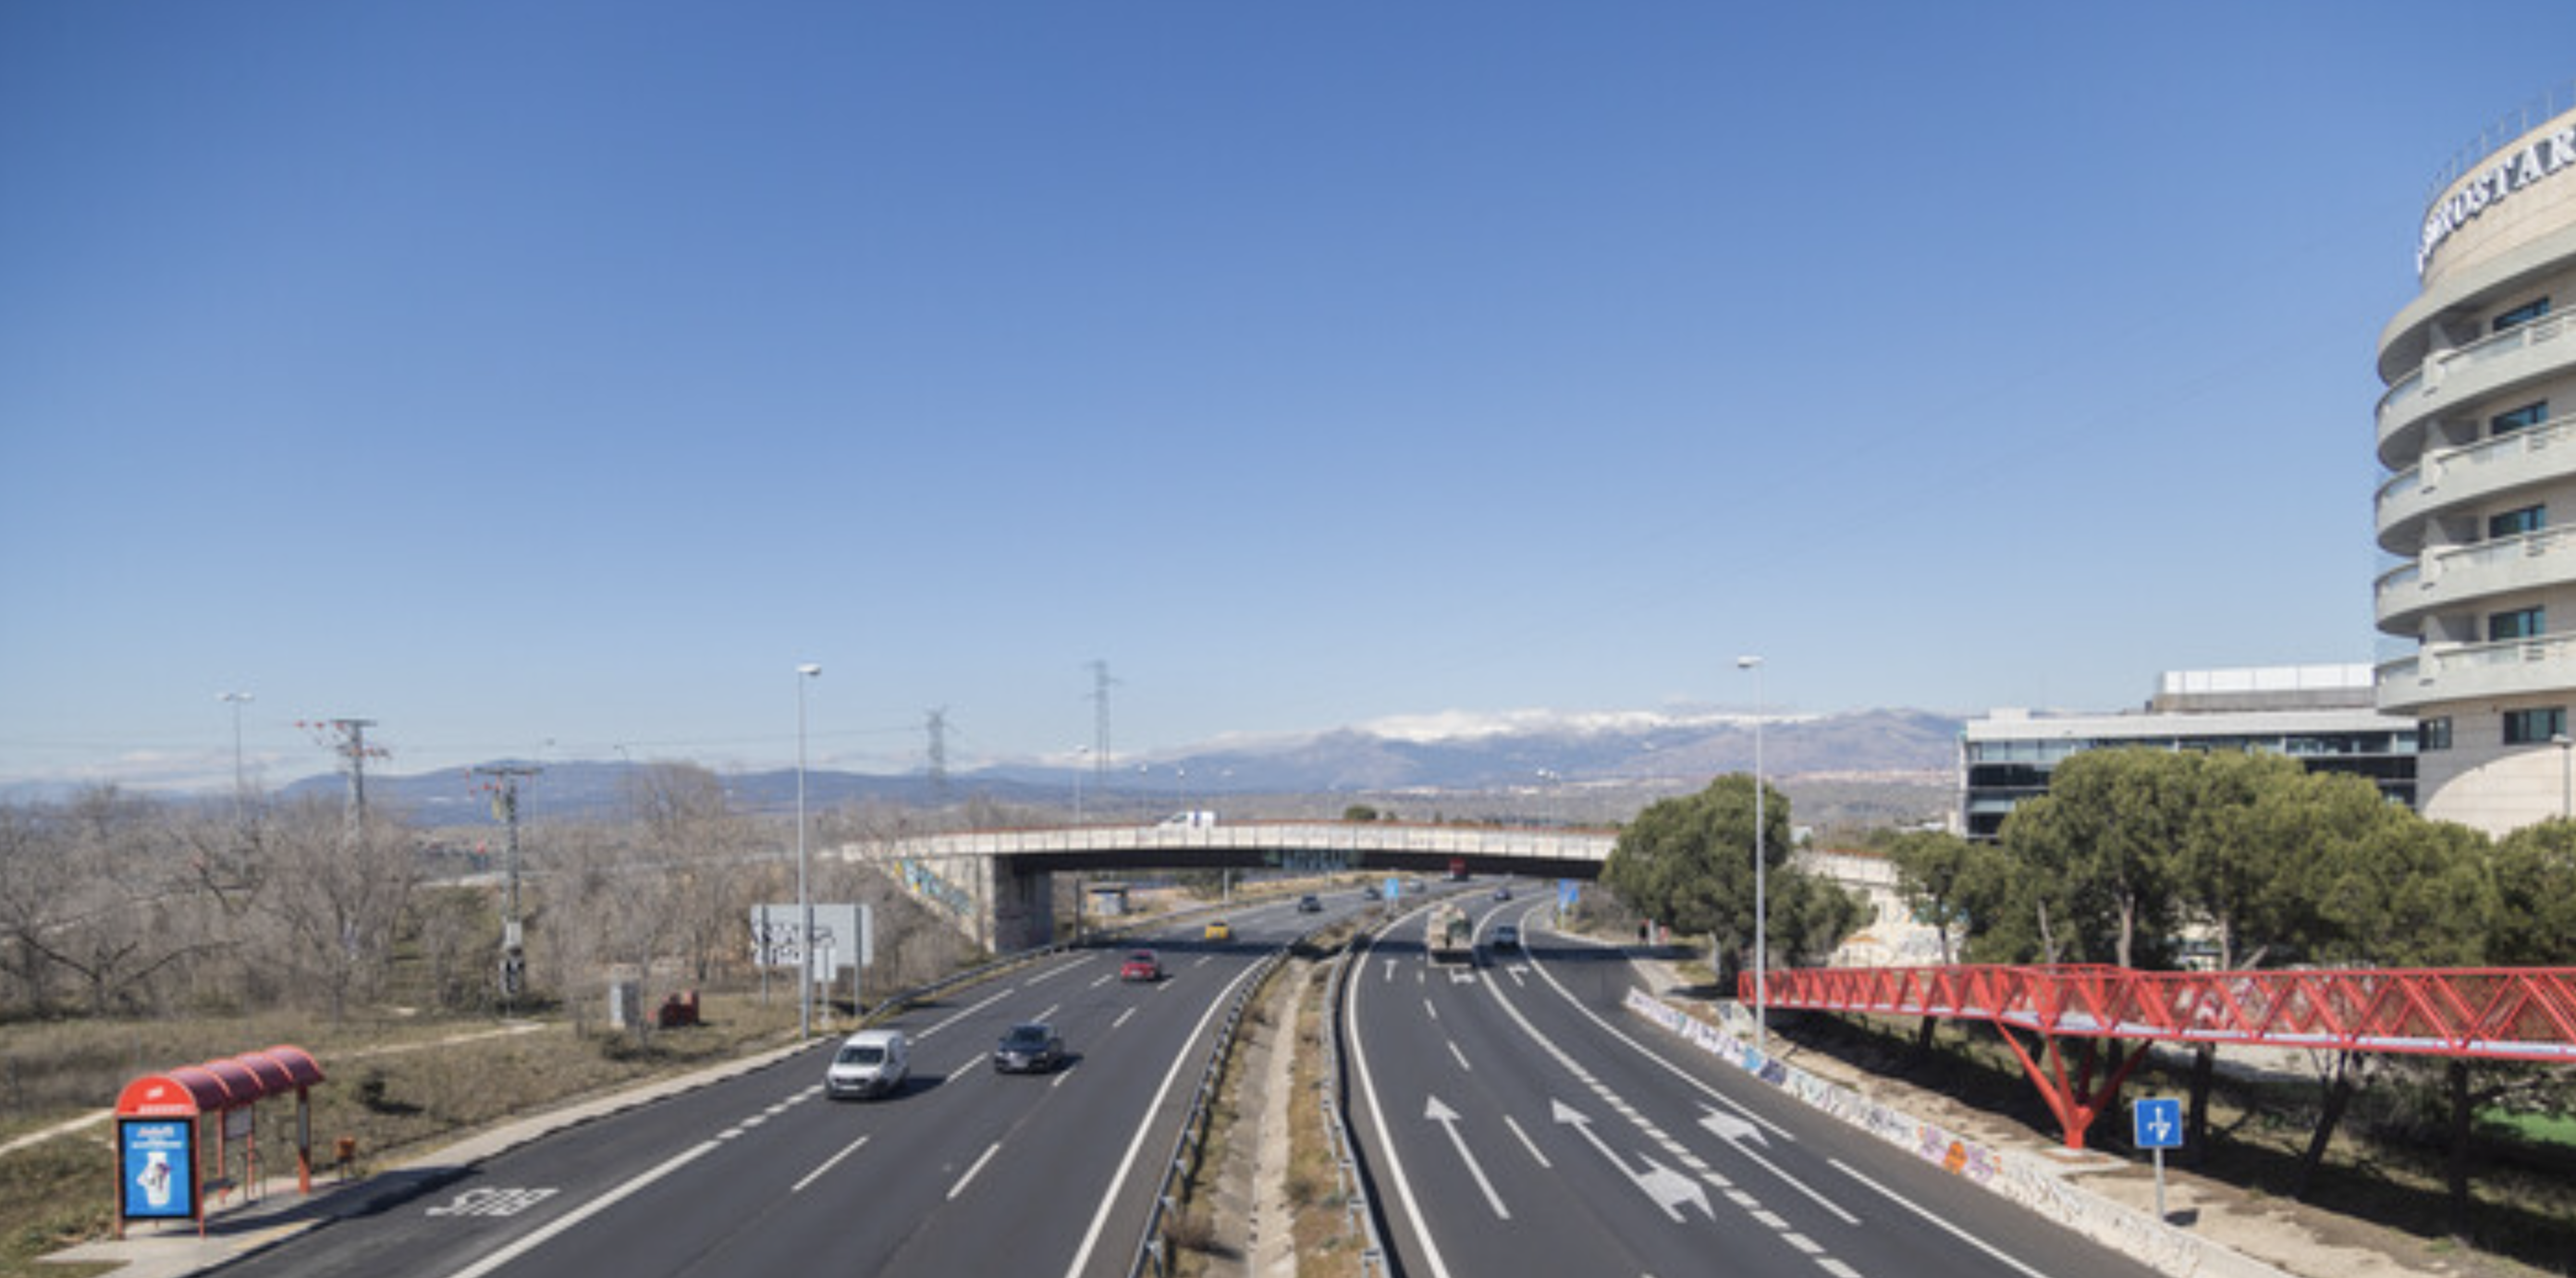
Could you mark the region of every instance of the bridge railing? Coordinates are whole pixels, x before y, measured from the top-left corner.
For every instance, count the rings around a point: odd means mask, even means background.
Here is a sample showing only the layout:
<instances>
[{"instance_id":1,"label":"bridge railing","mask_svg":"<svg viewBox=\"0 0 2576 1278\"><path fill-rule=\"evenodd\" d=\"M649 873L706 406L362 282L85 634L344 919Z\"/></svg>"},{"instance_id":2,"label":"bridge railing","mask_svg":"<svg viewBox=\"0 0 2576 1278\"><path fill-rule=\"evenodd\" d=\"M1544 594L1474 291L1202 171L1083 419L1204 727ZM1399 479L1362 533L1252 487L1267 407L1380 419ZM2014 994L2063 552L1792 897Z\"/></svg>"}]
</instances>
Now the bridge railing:
<instances>
[{"instance_id":1,"label":"bridge railing","mask_svg":"<svg viewBox=\"0 0 2576 1278\"><path fill-rule=\"evenodd\" d=\"M2027 966L1960 965L1917 967L1788 970L1768 974L1768 994L1772 1007L1989 1020L2055 1037L2169 1040L2566 1063L2576 1063L2576 968L2296 969L2211 972L2153 972L2094 965ZM1749 1003L1755 993L1749 974L1739 978L1739 996Z\"/></svg>"}]
</instances>

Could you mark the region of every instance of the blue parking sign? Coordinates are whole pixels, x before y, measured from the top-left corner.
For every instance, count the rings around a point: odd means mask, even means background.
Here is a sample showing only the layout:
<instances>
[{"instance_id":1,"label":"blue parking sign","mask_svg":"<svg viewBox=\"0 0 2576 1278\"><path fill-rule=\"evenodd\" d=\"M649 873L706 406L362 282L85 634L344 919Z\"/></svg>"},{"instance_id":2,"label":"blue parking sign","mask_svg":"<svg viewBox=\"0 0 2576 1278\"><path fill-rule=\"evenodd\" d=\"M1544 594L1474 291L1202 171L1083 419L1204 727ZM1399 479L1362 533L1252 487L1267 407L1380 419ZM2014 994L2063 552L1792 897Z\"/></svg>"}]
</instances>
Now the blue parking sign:
<instances>
[{"instance_id":1,"label":"blue parking sign","mask_svg":"<svg viewBox=\"0 0 2576 1278\"><path fill-rule=\"evenodd\" d=\"M2172 1098L2151 1098L2137 1100L2133 1106L2133 1144L2136 1148L2155 1150L2180 1148L2184 1142L2180 1100Z\"/></svg>"}]
</instances>

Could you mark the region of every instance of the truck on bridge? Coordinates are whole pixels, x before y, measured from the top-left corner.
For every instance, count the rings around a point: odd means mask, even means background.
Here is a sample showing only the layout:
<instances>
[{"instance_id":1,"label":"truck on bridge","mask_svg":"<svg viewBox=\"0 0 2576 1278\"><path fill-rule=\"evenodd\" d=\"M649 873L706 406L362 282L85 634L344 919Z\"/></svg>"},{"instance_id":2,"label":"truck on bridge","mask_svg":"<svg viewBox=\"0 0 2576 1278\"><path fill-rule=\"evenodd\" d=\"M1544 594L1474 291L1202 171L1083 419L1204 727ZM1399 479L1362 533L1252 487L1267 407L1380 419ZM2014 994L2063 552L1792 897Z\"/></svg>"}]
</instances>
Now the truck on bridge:
<instances>
[{"instance_id":1,"label":"truck on bridge","mask_svg":"<svg viewBox=\"0 0 2576 1278\"><path fill-rule=\"evenodd\" d=\"M1426 922L1426 947L1432 961L1441 964L1455 964L1471 961L1473 952L1473 927L1465 914L1456 904L1444 901L1431 907Z\"/></svg>"}]
</instances>

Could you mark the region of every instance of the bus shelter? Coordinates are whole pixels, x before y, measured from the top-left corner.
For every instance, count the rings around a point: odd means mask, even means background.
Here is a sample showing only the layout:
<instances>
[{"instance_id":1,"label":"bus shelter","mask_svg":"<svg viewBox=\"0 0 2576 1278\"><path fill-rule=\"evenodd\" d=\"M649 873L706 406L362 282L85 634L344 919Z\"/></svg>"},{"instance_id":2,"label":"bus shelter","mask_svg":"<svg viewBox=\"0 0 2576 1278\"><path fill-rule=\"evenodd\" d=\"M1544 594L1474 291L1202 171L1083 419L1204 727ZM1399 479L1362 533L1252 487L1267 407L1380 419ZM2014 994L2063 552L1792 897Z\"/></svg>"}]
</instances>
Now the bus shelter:
<instances>
[{"instance_id":1,"label":"bus shelter","mask_svg":"<svg viewBox=\"0 0 2576 1278\"><path fill-rule=\"evenodd\" d=\"M219 1200L237 1186L254 1196L261 1179L256 1106L262 1101L292 1096L296 1110L292 1135L300 1193L311 1193L311 1129L309 1088L326 1080L313 1055L298 1047L283 1045L136 1078L121 1091L115 1110L118 1180L116 1236L122 1237L128 1220L195 1219L202 1236L210 1199ZM240 1179L232 1178L238 1146Z\"/></svg>"}]
</instances>

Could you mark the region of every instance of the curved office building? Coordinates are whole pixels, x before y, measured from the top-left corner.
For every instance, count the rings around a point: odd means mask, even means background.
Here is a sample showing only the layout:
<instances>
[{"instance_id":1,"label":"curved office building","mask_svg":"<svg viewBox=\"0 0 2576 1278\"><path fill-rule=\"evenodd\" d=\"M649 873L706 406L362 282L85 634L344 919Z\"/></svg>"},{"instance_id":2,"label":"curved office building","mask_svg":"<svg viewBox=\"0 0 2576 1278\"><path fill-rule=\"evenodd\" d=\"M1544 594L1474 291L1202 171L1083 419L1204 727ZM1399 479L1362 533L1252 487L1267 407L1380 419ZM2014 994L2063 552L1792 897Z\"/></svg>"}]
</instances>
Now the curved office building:
<instances>
[{"instance_id":1,"label":"curved office building","mask_svg":"<svg viewBox=\"0 0 2576 1278\"><path fill-rule=\"evenodd\" d=\"M2424 815L2499 832L2568 813L2576 800L2576 749L2570 746L2568 711L2576 701L2576 109L2494 135L2432 196L2417 246L2420 295L2386 326L2379 343L2377 369L2387 388L2377 405L2377 454L2386 475L2376 499L2377 543L2395 562L2376 582L2376 625L2387 637L2415 641L2413 654L2376 667L2376 698L2382 711L2418 720L2417 807Z\"/></svg>"}]
</instances>

